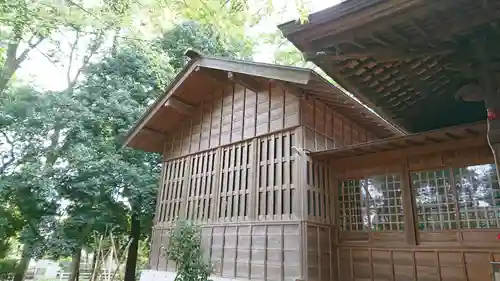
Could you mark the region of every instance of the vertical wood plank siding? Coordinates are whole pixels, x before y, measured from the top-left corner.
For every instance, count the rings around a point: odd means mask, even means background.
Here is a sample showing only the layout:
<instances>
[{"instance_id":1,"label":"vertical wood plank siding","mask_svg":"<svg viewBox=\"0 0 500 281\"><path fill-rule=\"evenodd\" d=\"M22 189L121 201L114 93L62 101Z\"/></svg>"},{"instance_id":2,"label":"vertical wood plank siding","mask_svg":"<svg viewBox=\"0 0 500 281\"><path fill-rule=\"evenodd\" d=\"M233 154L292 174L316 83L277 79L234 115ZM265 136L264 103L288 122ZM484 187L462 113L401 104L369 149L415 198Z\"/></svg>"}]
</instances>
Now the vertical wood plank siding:
<instances>
[{"instance_id":1,"label":"vertical wood plank siding","mask_svg":"<svg viewBox=\"0 0 500 281\"><path fill-rule=\"evenodd\" d=\"M202 230L201 235L202 246L206 257L214 266L215 275L230 278L261 280L291 280L300 274L299 270L302 263L300 255L301 240L300 235L300 226L298 222L277 223L273 224L258 222L256 223L235 223L207 224L201 225ZM175 266L172 261L168 261L165 256L159 253L157 249L168 246L168 233L171 228L154 228L152 245L161 246L151 250L153 258L149 261L151 268L157 270L175 270Z\"/></svg>"},{"instance_id":2,"label":"vertical wood plank siding","mask_svg":"<svg viewBox=\"0 0 500 281\"><path fill-rule=\"evenodd\" d=\"M168 159L187 155L252 138L299 125L299 98L281 87L270 84L269 88L258 92L253 91L238 84L234 84L230 86L206 96L195 114L180 125L178 131L167 138L164 158Z\"/></svg>"},{"instance_id":3,"label":"vertical wood plank siding","mask_svg":"<svg viewBox=\"0 0 500 281\"><path fill-rule=\"evenodd\" d=\"M313 151L317 151L329 149L338 148L349 145L371 141L376 139L376 136L368 130L359 126L359 125L347 118L336 112L321 101L310 96L301 100L301 125L304 126L304 148Z\"/></svg>"}]
</instances>

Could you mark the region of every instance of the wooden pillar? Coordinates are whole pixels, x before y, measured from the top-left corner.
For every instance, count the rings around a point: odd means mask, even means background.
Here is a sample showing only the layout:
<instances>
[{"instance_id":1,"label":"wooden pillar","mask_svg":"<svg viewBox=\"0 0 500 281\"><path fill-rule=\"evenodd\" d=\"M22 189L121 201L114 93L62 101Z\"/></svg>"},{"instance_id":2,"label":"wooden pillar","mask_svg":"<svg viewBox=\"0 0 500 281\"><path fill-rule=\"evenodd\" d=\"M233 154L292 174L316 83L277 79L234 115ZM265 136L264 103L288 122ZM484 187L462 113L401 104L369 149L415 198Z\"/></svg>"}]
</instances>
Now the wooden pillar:
<instances>
[{"instance_id":1,"label":"wooden pillar","mask_svg":"<svg viewBox=\"0 0 500 281\"><path fill-rule=\"evenodd\" d=\"M417 230L416 212L414 196L414 191L411 185L410 173L408 167L408 160L406 157L401 167L402 185L401 189L403 198L404 226L405 236L406 242L410 245L417 245L417 237L418 239L416 228Z\"/></svg>"}]
</instances>

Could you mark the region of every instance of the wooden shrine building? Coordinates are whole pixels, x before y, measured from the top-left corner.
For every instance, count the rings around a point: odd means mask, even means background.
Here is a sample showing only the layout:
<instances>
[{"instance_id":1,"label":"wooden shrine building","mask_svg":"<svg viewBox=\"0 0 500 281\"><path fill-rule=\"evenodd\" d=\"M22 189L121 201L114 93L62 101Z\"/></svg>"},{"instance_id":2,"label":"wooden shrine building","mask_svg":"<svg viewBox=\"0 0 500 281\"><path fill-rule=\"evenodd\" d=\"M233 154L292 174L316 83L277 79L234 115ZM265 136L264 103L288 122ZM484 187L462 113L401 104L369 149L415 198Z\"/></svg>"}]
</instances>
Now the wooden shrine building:
<instances>
[{"instance_id":1,"label":"wooden shrine building","mask_svg":"<svg viewBox=\"0 0 500 281\"><path fill-rule=\"evenodd\" d=\"M150 258L150 268L159 271L175 271L175 265L164 258L163 250L168 244L168 233L177 218L193 220L202 225L202 240L207 256L215 266L216 275L229 279L280 280L305 279L308 273L306 260L321 259L323 263L314 262L321 272L308 280L321 276L330 280L336 280L336 245L337 230L335 226L336 189L334 180L325 161L313 161L307 154L311 152L344 147L384 138L402 136L402 132L332 85L310 69L281 66L208 57L189 51L189 62L166 91L154 103L127 136L126 146L164 154L164 164L158 196Z\"/></svg>"},{"instance_id":2,"label":"wooden shrine building","mask_svg":"<svg viewBox=\"0 0 500 281\"><path fill-rule=\"evenodd\" d=\"M486 136L500 127L492 117L488 131L484 103L463 101L486 99L487 106L497 87L492 78L498 65L496 46L500 1L446 0L348 0L332 8L312 15L309 24L288 23L279 27L294 44L357 99L329 83L312 70L202 56L192 51L187 53L191 59L174 81L149 109L127 136L126 146L164 154L164 165L158 197L149 265L154 272L173 272L176 266L161 253L168 244L169 231L177 218L193 220L201 225L203 246L220 280L291 280L380 281L449 280L480 281L492 279L491 261L500 261L500 193L494 157Z\"/></svg>"},{"instance_id":3,"label":"wooden shrine building","mask_svg":"<svg viewBox=\"0 0 500 281\"><path fill-rule=\"evenodd\" d=\"M495 275L489 262L500 262L500 192L495 154L499 160L500 132L500 51L500 0L347 0L335 6L311 15L308 24L286 23L279 27L287 38L312 61L354 96L407 135L310 153L306 161L313 163L328 163L334 200L332 204L334 221L323 223L332 233L334 280L346 281L375 280L454 280L473 281L492 280ZM308 215L304 229L306 250L303 277L308 280L326 280L322 254L316 249L324 249L323 238L310 229ZM306 195L310 191L309 178L305 184ZM322 241L313 247L308 241Z\"/></svg>"}]
</instances>

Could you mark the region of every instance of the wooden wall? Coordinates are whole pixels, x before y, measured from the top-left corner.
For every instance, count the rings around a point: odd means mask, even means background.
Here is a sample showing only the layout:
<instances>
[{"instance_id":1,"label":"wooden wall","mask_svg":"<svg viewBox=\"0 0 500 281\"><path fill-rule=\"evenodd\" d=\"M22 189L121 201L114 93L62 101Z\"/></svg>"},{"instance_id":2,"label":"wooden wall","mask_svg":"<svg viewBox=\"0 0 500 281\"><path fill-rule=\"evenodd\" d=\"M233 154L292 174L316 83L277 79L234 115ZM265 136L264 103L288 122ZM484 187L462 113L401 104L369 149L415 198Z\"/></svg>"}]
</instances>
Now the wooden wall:
<instances>
[{"instance_id":1,"label":"wooden wall","mask_svg":"<svg viewBox=\"0 0 500 281\"><path fill-rule=\"evenodd\" d=\"M443 148L441 152L425 153L417 155L408 155L389 152L366 156L362 156L336 160L330 163L340 190L335 202L338 222L334 224L339 227L339 236L334 241L337 259L338 280L374 280L434 280L438 281L453 280L473 281L492 280L492 273L488 262L500 260L500 251L497 236L500 232L500 227L488 228L468 228L463 225L448 221L457 221L465 214L456 207L461 205L455 190L457 175L452 174L460 167L494 163L488 146L454 148L450 143L449 148ZM356 222L351 218L355 215L356 201L352 195L342 189L360 193L349 186L351 181L366 179L376 175L390 175L392 183L389 196L384 194L385 198L391 200L390 220L380 224L385 226L380 229L366 228L366 222L359 222L360 227L356 227ZM423 203L419 205L415 202L417 195L415 189L418 182L418 175L429 170L433 178L426 179L438 187L443 186L443 194L449 194L448 197L440 197L437 208ZM445 218L444 222L438 220L441 230L422 226L419 207L441 213L438 217ZM403 208L398 211L405 215L398 218L396 207L401 204ZM451 171L448 176L441 176L441 170ZM498 188L498 184L489 182L493 191ZM491 207L499 209L498 205Z\"/></svg>"},{"instance_id":2,"label":"wooden wall","mask_svg":"<svg viewBox=\"0 0 500 281\"><path fill-rule=\"evenodd\" d=\"M336 148L354 144L367 142L376 139L376 136L366 129L359 126L358 124L336 112L321 101L311 96L301 99L301 125L304 126L304 148L313 151L317 151Z\"/></svg>"},{"instance_id":3,"label":"wooden wall","mask_svg":"<svg viewBox=\"0 0 500 281\"><path fill-rule=\"evenodd\" d=\"M178 218L183 218L203 223L222 222L289 220L298 220L301 215L301 199L298 193L298 155L292 147L297 143L298 137L295 129L273 133L249 140L235 143L195 154L169 160L164 163L162 182L162 187L159 192L157 201L156 224L166 226L172 223Z\"/></svg>"},{"instance_id":4,"label":"wooden wall","mask_svg":"<svg viewBox=\"0 0 500 281\"><path fill-rule=\"evenodd\" d=\"M496 246L489 249L460 248L456 247L424 249L413 247L386 247L342 246L337 248L339 258L338 262L339 274L338 280L375 280L386 280L405 281L409 280L478 281L487 281L492 280L489 261L500 261L500 252Z\"/></svg>"},{"instance_id":5,"label":"wooden wall","mask_svg":"<svg viewBox=\"0 0 500 281\"><path fill-rule=\"evenodd\" d=\"M170 135L166 141L164 156L168 159L195 153L209 149L252 138L299 125L299 98L278 85L270 84L268 88L257 93L236 83L206 96L201 105L190 118L180 125L176 133Z\"/></svg>"},{"instance_id":6,"label":"wooden wall","mask_svg":"<svg viewBox=\"0 0 500 281\"><path fill-rule=\"evenodd\" d=\"M301 275L302 257L300 222L289 222L287 223L240 223L209 225L202 225L202 245L205 251L206 258L214 265L215 275L227 278L236 278L246 280L292 280ZM153 232L153 237L150 264L151 269L175 271L175 265L172 261L168 261L161 252L168 244L168 234L171 229L167 228L156 228Z\"/></svg>"},{"instance_id":7,"label":"wooden wall","mask_svg":"<svg viewBox=\"0 0 500 281\"><path fill-rule=\"evenodd\" d=\"M336 228L332 225L321 224L317 223L305 222L305 239L304 243L306 251L306 254L304 258L307 276L306 280L311 281L333 280L337 280L338 273L337 270L337 251L335 247Z\"/></svg>"}]
</instances>

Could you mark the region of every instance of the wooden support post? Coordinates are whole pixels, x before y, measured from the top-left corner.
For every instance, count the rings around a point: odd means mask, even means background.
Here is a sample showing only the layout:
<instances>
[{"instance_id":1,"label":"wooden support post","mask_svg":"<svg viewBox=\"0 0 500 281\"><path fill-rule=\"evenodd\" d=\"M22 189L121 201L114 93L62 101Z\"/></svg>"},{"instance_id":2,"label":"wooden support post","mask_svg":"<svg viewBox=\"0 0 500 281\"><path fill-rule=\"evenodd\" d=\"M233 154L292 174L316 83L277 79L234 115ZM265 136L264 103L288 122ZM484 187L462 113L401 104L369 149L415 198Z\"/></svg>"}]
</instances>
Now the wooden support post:
<instances>
[{"instance_id":1,"label":"wooden support post","mask_svg":"<svg viewBox=\"0 0 500 281\"><path fill-rule=\"evenodd\" d=\"M191 176L190 178L191 172L191 162L193 161L193 157L192 156L188 156L186 160L186 165L184 169L185 174L183 175L184 177L181 192L180 202L177 203L181 205L178 207L180 211L179 216L180 219L187 219L187 205L188 191L190 186Z\"/></svg>"},{"instance_id":2,"label":"wooden support post","mask_svg":"<svg viewBox=\"0 0 500 281\"><path fill-rule=\"evenodd\" d=\"M213 205L211 209L211 213L209 215L211 219L212 223L218 221L218 214L220 197L221 167L222 148L221 150L220 146L216 151L214 164L215 182L213 188Z\"/></svg>"},{"instance_id":3,"label":"wooden support post","mask_svg":"<svg viewBox=\"0 0 500 281\"><path fill-rule=\"evenodd\" d=\"M403 185L401 189L403 199L403 203L404 209L403 208L404 216L404 227L406 242L410 245L417 245L417 233L416 229L417 224L416 219L416 210L414 204L414 193L411 185L411 181L409 172L408 167L408 160L406 157L401 170L401 172Z\"/></svg>"}]
</instances>

